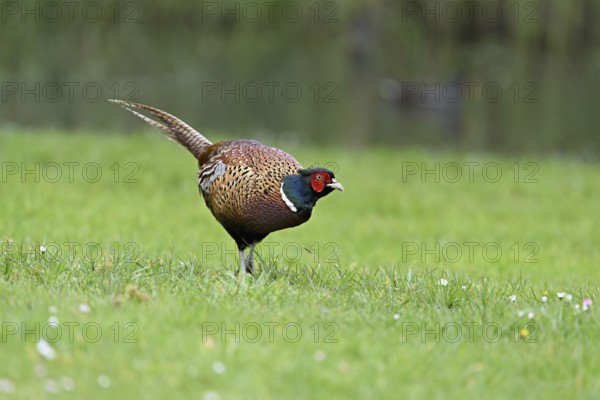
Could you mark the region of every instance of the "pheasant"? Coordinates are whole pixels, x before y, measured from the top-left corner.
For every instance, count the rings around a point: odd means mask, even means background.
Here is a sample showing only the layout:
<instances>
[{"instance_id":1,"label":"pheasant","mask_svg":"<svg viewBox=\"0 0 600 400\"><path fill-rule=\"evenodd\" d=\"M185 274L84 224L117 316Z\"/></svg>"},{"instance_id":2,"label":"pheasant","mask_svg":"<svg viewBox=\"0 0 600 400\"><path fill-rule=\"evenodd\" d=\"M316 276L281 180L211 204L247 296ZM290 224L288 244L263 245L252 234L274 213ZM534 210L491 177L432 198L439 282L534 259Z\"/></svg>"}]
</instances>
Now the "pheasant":
<instances>
[{"instance_id":1,"label":"pheasant","mask_svg":"<svg viewBox=\"0 0 600 400\"><path fill-rule=\"evenodd\" d=\"M158 128L171 139L188 149L198 161L199 170L197 175L199 190L207 206L217 220L235 241L239 252L240 274L253 273L252 255L257 244L272 232L300 225L309 220L317 201L335 190L345 190L332 171L322 168L304 168L295 158L282 150L264 145L254 140L231 140L212 143L201 134L175 116L146 105L119 100L108 100L120 105L154 127ZM147 111L159 121L147 117L134 109ZM247 257L243 253L250 247Z\"/></svg>"}]
</instances>

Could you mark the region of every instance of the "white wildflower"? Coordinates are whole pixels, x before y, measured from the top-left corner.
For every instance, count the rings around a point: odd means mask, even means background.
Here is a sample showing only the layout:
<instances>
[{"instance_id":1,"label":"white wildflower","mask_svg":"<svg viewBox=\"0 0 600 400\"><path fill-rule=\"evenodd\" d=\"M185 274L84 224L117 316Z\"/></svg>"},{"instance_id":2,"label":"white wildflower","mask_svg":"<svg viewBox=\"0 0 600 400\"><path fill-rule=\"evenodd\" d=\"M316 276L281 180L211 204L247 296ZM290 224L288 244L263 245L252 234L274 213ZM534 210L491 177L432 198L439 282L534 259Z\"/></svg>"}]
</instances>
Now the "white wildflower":
<instances>
[{"instance_id":1,"label":"white wildflower","mask_svg":"<svg viewBox=\"0 0 600 400\"><path fill-rule=\"evenodd\" d=\"M572 301L573 297L571 294L566 294L565 297L565 301L570 302Z\"/></svg>"},{"instance_id":2,"label":"white wildflower","mask_svg":"<svg viewBox=\"0 0 600 400\"><path fill-rule=\"evenodd\" d=\"M52 346L46 341L46 340L42 339L36 344L36 349L39 354L43 357L49 360L53 360L56 356L56 352Z\"/></svg>"},{"instance_id":3,"label":"white wildflower","mask_svg":"<svg viewBox=\"0 0 600 400\"><path fill-rule=\"evenodd\" d=\"M47 392L56 394L57 393L60 391L60 388L57 381L53 379L47 379L44 383L44 388Z\"/></svg>"},{"instance_id":4,"label":"white wildflower","mask_svg":"<svg viewBox=\"0 0 600 400\"><path fill-rule=\"evenodd\" d=\"M6 394L12 393L16 390L13 383L10 379L2 378L0 380L0 393L8 393Z\"/></svg>"},{"instance_id":5,"label":"white wildflower","mask_svg":"<svg viewBox=\"0 0 600 400\"><path fill-rule=\"evenodd\" d=\"M221 397L220 396L218 392L214 391L207 391L203 393L202 399L205 400L220 400Z\"/></svg>"},{"instance_id":6,"label":"white wildflower","mask_svg":"<svg viewBox=\"0 0 600 400\"><path fill-rule=\"evenodd\" d=\"M84 303L80 303L82 304L79 304L79 311L82 313L89 313L91 310L90 306Z\"/></svg>"},{"instance_id":7,"label":"white wildflower","mask_svg":"<svg viewBox=\"0 0 600 400\"><path fill-rule=\"evenodd\" d=\"M62 376L60 379L60 383L62 388L66 391L70 391L74 390L75 385L74 380L67 376Z\"/></svg>"},{"instance_id":8,"label":"white wildflower","mask_svg":"<svg viewBox=\"0 0 600 400\"><path fill-rule=\"evenodd\" d=\"M97 381L100 387L103 388L109 388L111 385L111 381L109 377L105 375L99 375L97 379Z\"/></svg>"},{"instance_id":9,"label":"white wildflower","mask_svg":"<svg viewBox=\"0 0 600 400\"><path fill-rule=\"evenodd\" d=\"M213 372L217 374L221 374L225 373L226 369L225 365L221 362L217 361L212 364L212 368Z\"/></svg>"},{"instance_id":10,"label":"white wildflower","mask_svg":"<svg viewBox=\"0 0 600 400\"><path fill-rule=\"evenodd\" d=\"M314 353L314 358L317 362L321 362L325 360L326 359L326 355L324 351L319 350Z\"/></svg>"}]
</instances>

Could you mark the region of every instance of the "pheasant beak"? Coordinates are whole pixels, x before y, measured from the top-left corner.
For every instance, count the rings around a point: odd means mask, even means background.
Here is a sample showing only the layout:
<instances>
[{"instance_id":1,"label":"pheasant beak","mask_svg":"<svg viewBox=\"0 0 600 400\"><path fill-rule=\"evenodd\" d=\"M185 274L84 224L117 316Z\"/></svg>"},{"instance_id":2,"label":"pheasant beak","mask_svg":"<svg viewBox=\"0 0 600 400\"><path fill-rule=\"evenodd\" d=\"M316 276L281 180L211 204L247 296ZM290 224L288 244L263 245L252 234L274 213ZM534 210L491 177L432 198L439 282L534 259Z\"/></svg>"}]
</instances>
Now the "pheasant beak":
<instances>
[{"instance_id":1,"label":"pheasant beak","mask_svg":"<svg viewBox=\"0 0 600 400\"><path fill-rule=\"evenodd\" d=\"M343 192L344 190L343 186L342 185L337 179L333 178L330 183L326 185L328 187L339 190Z\"/></svg>"}]
</instances>

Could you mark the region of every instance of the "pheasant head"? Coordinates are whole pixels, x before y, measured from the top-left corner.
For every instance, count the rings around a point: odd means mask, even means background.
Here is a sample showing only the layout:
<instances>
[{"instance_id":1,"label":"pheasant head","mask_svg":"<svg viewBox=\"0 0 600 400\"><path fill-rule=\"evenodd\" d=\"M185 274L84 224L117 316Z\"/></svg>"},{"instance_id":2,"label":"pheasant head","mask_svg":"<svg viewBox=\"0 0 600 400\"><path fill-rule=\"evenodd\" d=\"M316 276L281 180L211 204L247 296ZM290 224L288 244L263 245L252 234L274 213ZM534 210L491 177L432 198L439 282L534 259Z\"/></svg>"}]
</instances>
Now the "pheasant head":
<instances>
[{"instance_id":1,"label":"pheasant head","mask_svg":"<svg viewBox=\"0 0 600 400\"><path fill-rule=\"evenodd\" d=\"M342 185L335 177L333 172L327 169L321 168L311 168L307 169L300 169L297 174L286 176L283 180L281 188L281 194L284 201L288 207L294 212L307 219L311 216L312 210L316 204L317 200L327 195L336 189L342 191L344 190Z\"/></svg>"}]
</instances>

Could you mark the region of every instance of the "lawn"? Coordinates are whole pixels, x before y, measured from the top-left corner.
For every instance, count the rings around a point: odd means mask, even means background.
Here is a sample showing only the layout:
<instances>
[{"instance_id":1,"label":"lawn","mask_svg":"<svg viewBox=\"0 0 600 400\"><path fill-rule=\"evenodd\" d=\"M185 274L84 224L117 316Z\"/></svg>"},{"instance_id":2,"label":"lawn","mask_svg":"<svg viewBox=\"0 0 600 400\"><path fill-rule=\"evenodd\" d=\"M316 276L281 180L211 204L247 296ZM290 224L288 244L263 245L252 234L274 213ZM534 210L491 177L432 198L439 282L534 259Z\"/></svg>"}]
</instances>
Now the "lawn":
<instances>
[{"instance_id":1,"label":"lawn","mask_svg":"<svg viewBox=\"0 0 600 400\"><path fill-rule=\"evenodd\" d=\"M1 333L0 394L12 398L198 398L202 399L273 398L506 398L597 398L600 394L599 319L600 167L567 158L523 156L515 158L476 153L380 148L362 149L304 147L262 138L264 142L285 149L306 166L313 164L332 168L346 189L320 201L308 224L270 235L258 249L259 271L240 292L236 291L237 252L233 242L211 215L197 191L195 160L183 149L150 130L130 135L7 131L0 132L0 297Z\"/></svg>"}]
</instances>

